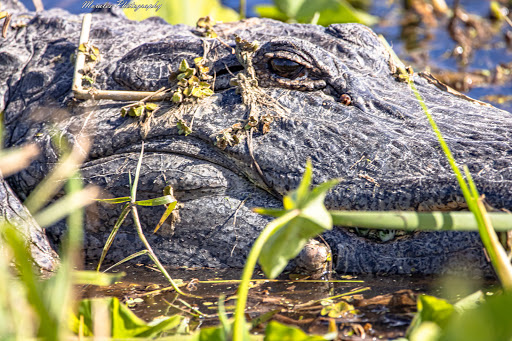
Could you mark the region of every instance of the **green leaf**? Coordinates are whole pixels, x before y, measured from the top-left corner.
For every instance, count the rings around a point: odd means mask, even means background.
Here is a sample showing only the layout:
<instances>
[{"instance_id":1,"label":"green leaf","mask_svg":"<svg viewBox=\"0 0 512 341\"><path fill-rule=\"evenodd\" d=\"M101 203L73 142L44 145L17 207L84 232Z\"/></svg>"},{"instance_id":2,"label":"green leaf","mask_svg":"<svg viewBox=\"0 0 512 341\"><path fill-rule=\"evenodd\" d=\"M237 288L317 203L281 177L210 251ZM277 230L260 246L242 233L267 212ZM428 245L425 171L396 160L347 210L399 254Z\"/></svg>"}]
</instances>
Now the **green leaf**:
<instances>
[{"instance_id":1,"label":"green leaf","mask_svg":"<svg viewBox=\"0 0 512 341\"><path fill-rule=\"evenodd\" d=\"M188 81L189 86L190 85L194 85L194 86L199 84L199 78L196 76L191 76ZM194 70L195 69L191 69L193 73Z\"/></svg>"},{"instance_id":2,"label":"green leaf","mask_svg":"<svg viewBox=\"0 0 512 341\"><path fill-rule=\"evenodd\" d=\"M503 294L495 294L492 296L487 296L485 302L478 305L476 309L469 309L460 314L457 314L448 326L444 330L444 335L439 339L442 341L481 341L479 340L491 341L512 340L512 324L510 321L512 314L512 293L505 293Z\"/></svg>"},{"instance_id":3,"label":"green leaf","mask_svg":"<svg viewBox=\"0 0 512 341\"><path fill-rule=\"evenodd\" d=\"M324 200L328 190L335 185L339 181L335 180L328 181L318 186L311 191L309 189L312 177L312 169L311 162L308 160L302 180L297 189L283 198L283 204L285 209L280 213L276 211L271 212L276 215L281 215L292 210L299 209L299 214L283 226L279 226L269 238L263 247L259 258L259 262L267 277L274 278L280 274L290 260L297 256L309 239L314 237L327 230L332 229L332 220L331 216L324 205Z\"/></svg>"},{"instance_id":4,"label":"green leaf","mask_svg":"<svg viewBox=\"0 0 512 341\"><path fill-rule=\"evenodd\" d=\"M145 109L149 111L155 111L153 110L157 109L158 105L155 103L153 103L149 102L151 103L146 103L145 105Z\"/></svg>"},{"instance_id":5,"label":"green leaf","mask_svg":"<svg viewBox=\"0 0 512 341\"><path fill-rule=\"evenodd\" d=\"M287 224L274 233L263 247L259 260L259 262L265 274L269 278L275 278L283 271L289 261L298 255L309 239L323 233L324 229L308 220L302 217L296 217Z\"/></svg>"},{"instance_id":6,"label":"green leaf","mask_svg":"<svg viewBox=\"0 0 512 341\"><path fill-rule=\"evenodd\" d=\"M176 206L178 201L174 200L175 201L170 204L169 205L159 221L159 222L152 233L156 233L166 220L168 217L172 212Z\"/></svg>"},{"instance_id":7,"label":"green leaf","mask_svg":"<svg viewBox=\"0 0 512 341\"><path fill-rule=\"evenodd\" d=\"M176 91L173 95L172 100L172 102L177 103L181 103L183 99L183 96L181 92Z\"/></svg>"},{"instance_id":8,"label":"green leaf","mask_svg":"<svg viewBox=\"0 0 512 341\"><path fill-rule=\"evenodd\" d=\"M130 204L126 203L128 204L125 204L120 215L115 224L103 248L101 256L97 266L97 271L99 271L106 255L113 242L118 231L122 223L123 223L127 216L130 211Z\"/></svg>"},{"instance_id":9,"label":"green leaf","mask_svg":"<svg viewBox=\"0 0 512 341\"><path fill-rule=\"evenodd\" d=\"M179 120L177 123L178 130L178 134L180 135L185 134L183 135L187 136L192 133L192 132L191 128L187 126L185 122L183 120Z\"/></svg>"},{"instance_id":10,"label":"green leaf","mask_svg":"<svg viewBox=\"0 0 512 341\"><path fill-rule=\"evenodd\" d=\"M451 318L454 312L454 308L452 304L448 303L446 300L427 295L420 295L418 298L417 305L418 311L410 325L405 335L412 335L416 333L418 328L425 322L433 322L442 329L445 327Z\"/></svg>"},{"instance_id":11,"label":"green leaf","mask_svg":"<svg viewBox=\"0 0 512 341\"><path fill-rule=\"evenodd\" d=\"M109 267L103 271L104 273L126 262L143 255L149 254L149 251L146 249L139 251L126 257L120 261Z\"/></svg>"},{"instance_id":12,"label":"green leaf","mask_svg":"<svg viewBox=\"0 0 512 341\"><path fill-rule=\"evenodd\" d=\"M225 295L221 295L219 298L218 303L218 307L220 326L225 340L230 340L232 337L232 326L229 322L227 316L224 303L225 299ZM247 330L244 336L245 338L247 335Z\"/></svg>"},{"instance_id":13,"label":"green leaf","mask_svg":"<svg viewBox=\"0 0 512 341\"><path fill-rule=\"evenodd\" d=\"M484 293L480 290L467 296L454 303L454 308L457 313L462 313L465 311L478 307L482 302L483 304L485 296Z\"/></svg>"},{"instance_id":14,"label":"green leaf","mask_svg":"<svg viewBox=\"0 0 512 341\"><path fill-rule=\"evenodd\" d=\"M214 94L214 91L211 89L207 87L199 86L200 87L195 87L192 91L191 95L197 98L203 98L208 97Z\"/></svg>"},{"instance_id":15,"label":"green leaf","mask_svg":"<svg viewBox=\"0 0 512 341\"><path fill-rule=\"evenodd\" d=\"M307 160L305 171L303 175L302 179L297 189L293 191L283 199L283 204L285 210L291 209L302 206L305 199L309 191L309 188L311 184L312 174L312 168L311 161Z\"/></svg>"},{"instance_id":16,"label":"green leaf","mask_svg":"<svg viewBox=\"0 0 512 341\"><path fill-rule=\"evenodd\" d=\"M478 223L480 237L500 281L505 290L512 291L512 265L493 228L488 214L484 204L472 179L467 167L464 168L466 177L465 179L456 163L452 153L445 141L437 125L429 111L421 95L417 89L411 77L407 76L407 80L410 87L418 101L439 141L441 147L456 177L469 209L474 215ZM390 52L390 54L395 60L399 60L388 45L384 44Z\"/></svg>"},{"instance_id":17,"label":"green leaf","mask_svg":"<svg viewBox=\"0 0 512 341\"><path fill-rule=\"evenodd\" d=\"M211 327L201 328L199 334L197 341L228 341L224 336L224 332L221 326L216 326L218 327Z\"/></svg>"},{"instance_id":18,"label":"green leaf","mask_svg":"<svg viewBox=\"0 0 512 341\"><path fill-rule=\"evenodd\" d=\"M339 318L344 316L345 314L350 313L355 313L355 307L350 304L344 301L340 301L340 302L327 305L322 310L320 314L324 316L327 315L332 318Z\"/></svg>"},{"instance_id":19,"label":"green leaf","mask_svg":"<svg viewBox=\"0 0 512 341\"><path fill-rule=\"evenodd\" d=\"M128 110L128 114L131 116L135 117L139 117L143 115L145 107L142 105L138 105L140 106L136 106L132 107Z\"/></svg>"},{"instance_id":20,"label":"green leaf","mask_svg":"<svg viewBox=\"0 0 512 341\"><path fill-rule=\"evenodd\" d=\"M196 83L199 81L197 77L195 76L194 75L196 71L194 68L189 68L184 72L185 78L189 79L188 82L189 84Z\"/></svg>"},{"instance_id":21,"label":"green leaf","mask_svg":"<svg viewBox=\"0 0 512 341\"><path fill-rule=\"evenodd\" d=\"M79 305L78 313L71 322L72 331L78 334L78 325L79 317L83 315L84 325L84 336L91 336L93 328L93 320L92 316L95 305L108 309L111 326L111 337L116 338L144 337L146 338L155 336L161 332L167 330L177 327L181 321L181 317L176 315L148 323L145 322L138 317L125 305L120 303L116 297L107 297L109 298L91 299L82 300Z\"/></svg>"},{"instance_id":22,"label":"green leaf","mask_svg":"<svg viewBox=\"0 0 512 341\"><path fill-rule=\"evenodd\" d=\"M264 215L266 215L274 217L278 217L282 216L285 212L283 209L269 208L263 208L257 207L259 208L253 208L252 211L259 214Z\"/></svg>"},{"instance_id":23,"label":"green leaf","mask_svg":"<svg viewBox=\"0 0 512 341\"><path fill-rule=\"evenodd\" d=\"M193 85L189 85L188 87L183 90L183 95L184 95L188 97L190 97L195 87Z\"/></svg>"},{"instance_id":24,"label":"green leaf","mask_svg":"<svg viewBox=\"0 0 512 341\"><path fill-rule=\"evenodd\" d=\"M442 334L442 330L436 323L429 321L425 321L420 325L419 325L409 337L408 339L402 339L405 341L439 341Z\"/></svg>"},{"instance_id":25,"label":"green leaf","mask_svg":"<svg viewBox=\"0 0 512 341\"><path fill-rule=\"evenodd\" d=\"M328 191L333 187L340 181L337 180L329 180L317 186L313 189L309 195L307 200L304 201L304 206L299 207L302 211L301 216L308 218L312 222L316 224L322 228L326 230L332 229L332 219L324 204L325 197Z\"/></svg>"},{"instance_id":26,"label":"green leaf","mask_svg":"<svg viewBox=\"0 0 512 341\"><path fill-rule=\"evenodd\" d=\"M281 312L281 309L275 309L266 312L256 317L251 320L251 327L255 329L258 325L267 323L270 320L277 314Z\"/></svg>"},{"instance_id":27,"label":"green leaf","mask_svg":"<svg viewBox=\"0 0 512 341\"><path fill-rule=\"evenodd\" d=\"M82 75L82 80L86 81L87 82L91 85L94 84L94 79L92 77L85 75L83 77Z\"/></svg>"},{"instance_id":28,"label":"green leaf","mask_svg":"<svg viewBox=\"0 0 512 341\"><path fill-rule=\"evenodd\" d=\"M189 69L189 65L186 59L183 59L180 64L179 69L179 71L184 73Z\"/></svg>"},{"instance_id":29,"label":"green leaf","mask_svg":"<svg viewBox=\"0 0 512 341\"><path fill-rule=\"evenodd\" d=\"M173 196L167 195L164 196L152 199L135 201L134 203L141 206L159 206L167 204L176 203L176 201Z\"/></svg>"},{"instance_id":30,"label":"green leaf","mask_svg":"<svg viewBox=\"0 0 512 341\"><path fill-rule=\"evenodd\" d=\"M139 21L150 17L157 16L161 17L171 24L178 24L183 23L194 27L199 18L209 16L213 18L217 21L222 21L226 22L239 20L239 16L237 12L227 7L222 6L219 0L190 0L186 1L176 0L170 0L163 2L157 2L153 0L138 0L136 4L145 5L143 4L152 5L158 4L162 5L159 9L151 8L147 10L142 8L137 10L128 8L124 9L124 12L129 19Z\"/></svg>"},{"instance_id":31,"label":"green leaf","mask_svg":"<svg viewBox=\"0 0 512 341\"><path fill-rule=\"evenodd\" d=\"M148 323L147 325L152 327L141 333L137 334L137 338L147 338L156 336L160 333L164 331L172 329L179 326L182 320L182 316L175 315L168 317L158 318Z\"/></svg>"},{"instance_id":32,"label":"green leaf","mask_svg":"<svg viewBox=\"0 0 512 341\"><path fill-rule=\"evenodd\" d=\"M491 1L489 7L490 11L495 18L499 21L501 22L501 21L505 20L506 14L503 13L508 13L508 10L504 7L500 6L500 4L496 1Z\"/></svg>"},{"instance_id":33,"label":"green leaf","mask_svg":"<svg viewBox=\"0 0 512 341\"><path fill-rule=\"evenodd\" d=\"M271 321L267 326L265 330L265 341L323 341L327 339L321 336L313 335L309 336L303 331L300 328L296 327L287 326L275 321Z\"/></svg>"}]
</instances>

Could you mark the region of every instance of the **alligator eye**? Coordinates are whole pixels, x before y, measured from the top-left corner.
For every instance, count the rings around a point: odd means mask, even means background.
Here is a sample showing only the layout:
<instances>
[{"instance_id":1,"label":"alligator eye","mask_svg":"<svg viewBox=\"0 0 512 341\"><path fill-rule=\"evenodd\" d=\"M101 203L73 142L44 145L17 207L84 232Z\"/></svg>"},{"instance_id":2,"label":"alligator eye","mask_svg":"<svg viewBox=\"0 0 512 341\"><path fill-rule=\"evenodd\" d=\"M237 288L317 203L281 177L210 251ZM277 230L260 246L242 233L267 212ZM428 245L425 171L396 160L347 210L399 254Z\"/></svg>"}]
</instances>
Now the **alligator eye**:
<instances>
[{"instance_id":1,"label":"alligator eye","mask_svg":"<svg viewBox=\"0 0 512 341\"><path fill-rule=\"evenodd\" d=\"M283 58L274 58L269 61L270 68L273 72L279 76L284 78L293 79L304 76L306 71L305 66L291 60Z\"/></svg>"}]
</instances>

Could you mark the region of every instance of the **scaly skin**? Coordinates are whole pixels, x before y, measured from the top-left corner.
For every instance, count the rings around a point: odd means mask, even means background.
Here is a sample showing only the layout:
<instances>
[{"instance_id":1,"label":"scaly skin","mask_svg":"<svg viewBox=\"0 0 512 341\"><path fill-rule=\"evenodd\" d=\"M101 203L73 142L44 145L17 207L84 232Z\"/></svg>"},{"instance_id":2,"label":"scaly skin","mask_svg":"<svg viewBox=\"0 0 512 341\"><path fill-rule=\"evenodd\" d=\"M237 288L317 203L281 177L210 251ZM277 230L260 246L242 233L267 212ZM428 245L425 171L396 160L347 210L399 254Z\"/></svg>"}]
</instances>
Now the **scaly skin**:
<instances>
[{"instance_id":1,"label":"scaly skin","mask_svg":"<svg viewBox=\"0 0 512 341\"><path fill-rule=\"evenodd\" d=\"M70 90L73 68L69 60L77 45L80 28L80 18L61 11L47 11L35 17L26 28L19 29L0 42L0 60L11 61L0 70L8 76L6 85L1 87L9 147L36 141L44 152L28 169L8 179L20 198L24 198L48 172L56 160L48 122L53 122L70 140L83 135L94 140L89 157L81 169L84 180L101 186L114 197L129 195L128 172L134 173L142 140L145 147L138 198L143 199L160 196L165 185L172 185L176 197L183 206L178 210L181 220L163 227L157 234L150 235L162 212L163 208L141 208L139 212L151 244L163 263L171 265L241 267L252 243L268 220L250 211L254 206L280 207L282 195L298 185L308 157L313 161L315 184L335 177L342 180L327 196L326 204L331 209L409 210L459 209L464 207L462 195L423 113L407 84L396 80L390 68L389 54L369 28L354 24L329 26L291 25L269 20L251 19L236 23L218 25L215 29L223 41L233 47L235 34L250 42L258 40L260 45L252 61L262 94L252 106L257 114L275 116L268 133L253 132L252 153L261 173L255 167L247 139L223 150L215 145L220 132L248 118L248 107L229 80L243 68L231 50L218 40L199 37L194 29L184 26L171 26L156 18L139 23L127 21L119 12L94 14L90 40L101 50L102 60L94 67L98 74L95 87L102 89L156 90L168 84L168 64L175 71L184 57L192 66L194 57L206 56L215 79L215 95L180 105L162 102L146 132L134 118L120 117L120 108L127 103L112 101L75 101ZM481 192L494 207L512 209L512 116L507 112L447 93L415 74L414 81L459 163L468 165ZM446 271L448 265L457 265L468 271L489 270L476 233L416 233L385 243L376 243L337 227L324 235L334 252L336 269L340 272L435 273ZM121 209L99 203L87 211L85 254L90 259L96 260ZM109 260L118 260L141 249L134 227L125 222L109 254ZM176 120L180 117L193 127L190 136L179 135ZM65 225L58 224L47 231L53 242L58 242ZM294 65L284 59L299 63L304 69L283 73L275 68ZM261 105L270 99L279 105Z\"/></svg>"}]
</instances>

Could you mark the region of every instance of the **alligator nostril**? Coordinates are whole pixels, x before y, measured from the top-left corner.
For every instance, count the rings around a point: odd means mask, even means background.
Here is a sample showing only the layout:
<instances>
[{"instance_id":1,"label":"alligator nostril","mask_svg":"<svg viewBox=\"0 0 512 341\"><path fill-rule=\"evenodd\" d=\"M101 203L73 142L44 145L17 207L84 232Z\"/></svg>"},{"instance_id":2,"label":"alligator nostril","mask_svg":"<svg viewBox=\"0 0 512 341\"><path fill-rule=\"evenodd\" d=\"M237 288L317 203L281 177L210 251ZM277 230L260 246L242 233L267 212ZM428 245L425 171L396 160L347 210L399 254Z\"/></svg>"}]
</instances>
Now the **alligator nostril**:
<instances>
[{"instance_id":1,"label":"alligator nostril","mask_svg":"<svg viewBox=\"0 0 512 341\"><path fill-rule=\"evenodd\" d=\"M233 65L229 67L226 67L220 70L215 73L216 77L222 76L228 74L233 75L239 72L244 70L244 67L241 65Z\"/></svg>"},{"instance_id":2,"label":"alligator nostril","mask_svg":"<svg viewBox=\"0 0 512 341\"><path fill-rule=\"evenodd\" d=\"M340 97L340 102L345 105L350 105L352 101L350 96L347 94L342 94Z\"/></svg>"}]
</instances>

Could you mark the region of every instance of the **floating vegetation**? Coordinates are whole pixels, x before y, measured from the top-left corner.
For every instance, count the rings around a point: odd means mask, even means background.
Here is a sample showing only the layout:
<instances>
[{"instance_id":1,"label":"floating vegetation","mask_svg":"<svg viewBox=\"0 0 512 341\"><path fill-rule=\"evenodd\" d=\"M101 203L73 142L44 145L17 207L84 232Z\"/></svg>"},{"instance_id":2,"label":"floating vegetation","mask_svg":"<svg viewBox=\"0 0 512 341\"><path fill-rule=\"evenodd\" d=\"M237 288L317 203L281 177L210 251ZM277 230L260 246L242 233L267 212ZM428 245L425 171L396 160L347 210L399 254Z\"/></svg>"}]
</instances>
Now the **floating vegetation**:
<instances>
[{"instance_id":1,"label":"floating vegetation","mask_svg":"<svg viewBox=\"0 0 512 341\"><path fill-rule=\"evenodd\" d=\"M85 63L82 72L83 74L81 78L87 85L90 89L95 82L97 75L97 73L94 68L101 58L99 48L93 45L88 42L86 42L79 45L78 51L83 53L85 56Z\"/></svg>"},{"instance_id":2,"label":"floating vegetation","mask_svg":"<svg viewBox=\"0 0 512 341\"><path fill-rule=\"evenodd\" d=\"M179 66L178 73L172 71L169 79L170 81L177 80L178 87L173 94L172 99L173 103L181 103L187 98L203 98L211 96L214 92L211 85L207 81L212 79L212 76L208 75L209 69L206 65L206 61L201 57L194 58L195 67L192 69L184 58Z\"/></svg>"},{"instance_id":3,"label":"floating vegetation","mask_svg":"<svg viewBox=\"0 0 512 341\"><path fill-rule=\"evenodd\" d=\"M214 93L212 86L208 81L213 80L212 76L208 74L210 70L208 66L206 66L206 61L203 57L194 58L194 68L190 67L187 61L183 59L180 64L179 68L177 72L172 72L171 68L169 67L170 74L169 79L170 82L177 81L177 87L172 96L172 102L177 103L182 103L189 99L202 99L213 95ZM189 126L184 120L180 118L177 123L178 130L178 134L188 136L192 131L192 121Z\"/></svg>"},{"instance_id":4,"label":"floating vegetation","mask_svg":"<svg viewBox=\"0 0 512 341\"><path fill-rule=\"evenodd\" d=\"M223 150L229 145L230 146L235 145L239 143L243 137L246 126L243 126L242 123L236 123L230 127L224 130L216 137L216 145Z\"/></svg>"},{"instance_id":5,"label":"floating vegetation","mask_svg":"<svg viewBox=\"0 0 512 341\"><path fill-rule=\"evenodd\" d=\"M144 117L145 113L148 117L159 107L154 103L150 103L139 102L125 106L121 108L121 116L124 117L128 115L128 116L137 117Z\"/></svg>"},{"instance_id":6,"label":"floating vegetation","mask_svg":"<svg viewBox=\"0 0 512 341\"><path fill-rule=\"evenodd\" d=\"M99 49L95 46L87 42L79 45L78 50L79 51L84 53L86 57L87 61L95 61L93 62L99 61L100 57L100 53Z\"/></svg>"},{"instance_id":7,"label":"floating vegetation","mask_svg":"<svg viewBox=\"0 0 512 341\"><path fill-rule=\"evenodd\" d=\"M177 121L178 133L178 134L187 136L192 133L192 129L181 119Z\"/></svg>"},{"instance_id":8,"label":"floating vegetation","mask_svg":"<svg viewBox=\"0 0 512 341\"><path fill-rule=\"evenodd\" d=\"M244 71L238 73L236 77L230 80L230 85L237 87L237 93L241 94L243 103L248 107L248 116L243 123L237 123L230 127L220 132L216 138L216 144L219 148L224 149L228 146L236 145L242 140L244 135L250 136L254 130L258 131L261 125L261 131L264 135L270 131L270 126L276 116L266 111L262 115L261 108L263 107L272 111L280 113L287 111L260 88L252 62L253 55L260 46L258 41L249 42L236 35L235 41L236 43L235 53L238 60L244 68Z\"/></svg>"},{"instance_id":9,"label":"floating vegetation","mask_svg":"<svg viewBox=\"0 0 512 341\"><path fill-rule=\"evenodd\" d=\"M210 16L206 16L206 17L199 18L196 24L196 28L202 36L209 38L217 38L218 36L213 27L216 23Z\"/></svg>"}]
</instances>

